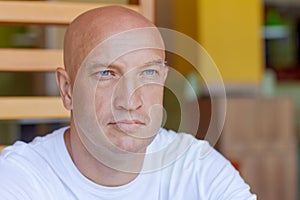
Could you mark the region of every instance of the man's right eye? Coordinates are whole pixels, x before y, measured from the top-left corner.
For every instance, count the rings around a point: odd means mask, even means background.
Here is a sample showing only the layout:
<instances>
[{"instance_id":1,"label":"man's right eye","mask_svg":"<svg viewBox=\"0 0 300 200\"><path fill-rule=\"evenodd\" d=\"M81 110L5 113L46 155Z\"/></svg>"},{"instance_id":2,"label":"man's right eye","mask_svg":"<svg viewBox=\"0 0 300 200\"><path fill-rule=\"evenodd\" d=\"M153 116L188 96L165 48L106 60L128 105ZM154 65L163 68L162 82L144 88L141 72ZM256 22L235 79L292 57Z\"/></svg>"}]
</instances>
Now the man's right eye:
<instances>
[{"instance_id":1,"label":"man's right eye","mask_svg":"<svg viewBox=\"0 0 300 200\"><path fill-rule=\"evenodd\" d=\"M118 76L115 75L117 75L114 71L110 70L102 70L104 71L100 71L96 73L97 80L100 81L106 81L114 79Z\"/></svg>"},{"instance_id":2,"label":"man's right eye","mask_svg":"<svg viewBox=\"0 0 300 200\"><path fill-rule=\"evenodd\" d=\"M99 72L99 76L104 77L112 76L113 75L111 71L107 70L106 70Z\"/></svg>"}]
</instances>

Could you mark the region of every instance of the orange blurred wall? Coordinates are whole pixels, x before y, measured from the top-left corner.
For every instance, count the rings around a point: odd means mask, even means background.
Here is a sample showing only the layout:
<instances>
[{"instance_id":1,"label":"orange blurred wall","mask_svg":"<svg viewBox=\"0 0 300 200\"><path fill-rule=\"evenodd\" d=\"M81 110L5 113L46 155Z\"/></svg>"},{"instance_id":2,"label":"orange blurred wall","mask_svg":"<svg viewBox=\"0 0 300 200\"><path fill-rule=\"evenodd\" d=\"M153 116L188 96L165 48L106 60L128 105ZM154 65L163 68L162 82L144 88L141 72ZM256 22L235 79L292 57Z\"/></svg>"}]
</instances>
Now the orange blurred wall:
<instances>
[{"instance_id":1,"label":"orange blurred wall","mask_svg":"<svg viewBox=\"0 0 300 200\"><path fill-rule=\"evenodd\" d=\"M264 55L262 34L263 14L263 3L259 0L189 0L189 1L175 0L175 29L189 35L198 41L208 52L218 67L225 84L246 84L255 85L260 84L263 75L264 67ZM201 70L204 75L209 73L209 67L202 66Z\"/></svg>"}]
</instances>

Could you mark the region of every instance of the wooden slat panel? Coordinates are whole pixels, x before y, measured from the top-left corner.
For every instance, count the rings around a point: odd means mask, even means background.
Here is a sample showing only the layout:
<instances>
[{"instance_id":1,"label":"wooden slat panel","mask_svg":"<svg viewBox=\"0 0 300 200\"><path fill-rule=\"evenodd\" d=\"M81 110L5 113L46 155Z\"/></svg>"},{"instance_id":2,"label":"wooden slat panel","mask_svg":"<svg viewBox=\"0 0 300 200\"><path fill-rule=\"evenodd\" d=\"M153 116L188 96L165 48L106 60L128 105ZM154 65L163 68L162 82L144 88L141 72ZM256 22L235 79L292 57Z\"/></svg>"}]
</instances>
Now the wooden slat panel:
<instances>
[{"instance_id":1,"label":"wooden slat panel","mask_svg":"<svg viewBox=\"0 0 300 200\"><path fill-rule=\"evenodd\" d=\"M0 49L0 71L54 71L58 67L63 67L63 55L62 50L38 49Z\"/></svg>"},{"instance_id":2,"label":"wooden slat panel","mask_svg":"<svg viewBox=\"0 0 300 200\"><path fill-rule=\"evenodd\" d=\"M67 25L76 17L87 10L98 7L107 5L109 4L91 3L67 2L43 1L39 2L35 1L0 1L0 23L21 24L35 24L58 25ZM123 5L138 12L139 10L139 5Z\"/></svg>"},{"instance_id":3,"label":"wooden slat panel","mask_svg":"<svg viewBox=\"0 0 300 200\"><path fill-rule=\"evenodd\" d=\"M69 112L64 108L60 97L0 97L0 120L7 120L30 119L65 119L69 118Z\"/></svg>"}]
</instances>

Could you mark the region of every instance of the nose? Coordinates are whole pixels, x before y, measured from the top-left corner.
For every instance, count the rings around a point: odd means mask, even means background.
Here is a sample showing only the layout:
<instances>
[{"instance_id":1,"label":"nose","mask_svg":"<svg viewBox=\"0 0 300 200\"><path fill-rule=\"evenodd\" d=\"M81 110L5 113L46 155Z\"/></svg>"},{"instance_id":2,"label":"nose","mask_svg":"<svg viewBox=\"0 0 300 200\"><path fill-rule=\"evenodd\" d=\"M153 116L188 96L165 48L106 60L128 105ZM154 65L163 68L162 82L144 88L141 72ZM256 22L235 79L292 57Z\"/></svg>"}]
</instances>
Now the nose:
<instances>
[{"instance_id":1,"label":"nose","mask_svg":"<svg viewBox=\"0 0 300 200\"><path fill-rule=\"evenodd\" d=\"M128 78L123 77L118 83L115 88L114 93L114 104L115 108L120 110L132 111L137 110L142 107L143 103L141 91L140 92L139 86L136 82L128 77Z\"/></svg>"}]
</instances>

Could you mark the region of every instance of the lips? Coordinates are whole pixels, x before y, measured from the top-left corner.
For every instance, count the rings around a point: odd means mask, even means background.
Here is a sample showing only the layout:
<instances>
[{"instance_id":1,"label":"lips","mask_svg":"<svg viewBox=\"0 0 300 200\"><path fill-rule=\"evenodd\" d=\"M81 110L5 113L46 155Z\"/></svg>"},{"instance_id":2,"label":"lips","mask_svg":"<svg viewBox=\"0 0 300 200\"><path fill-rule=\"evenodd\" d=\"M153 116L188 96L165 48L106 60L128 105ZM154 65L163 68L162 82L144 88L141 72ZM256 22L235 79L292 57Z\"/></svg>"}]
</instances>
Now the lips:
<instances>
[{"instance_id":1,"label":"lips","mask_svg":"<svg viewBox=\"0 0 300 200\"><path fill-rule=\"evenodd\" d=\"M141 122L143 121L137 120L121 120L114 122L110 122L108 125L121 130L122 131L127 133L127 132L129 133L138 131L138 130L144 126L145 126L145 123Z\"/></svg>"}]
</instances>

